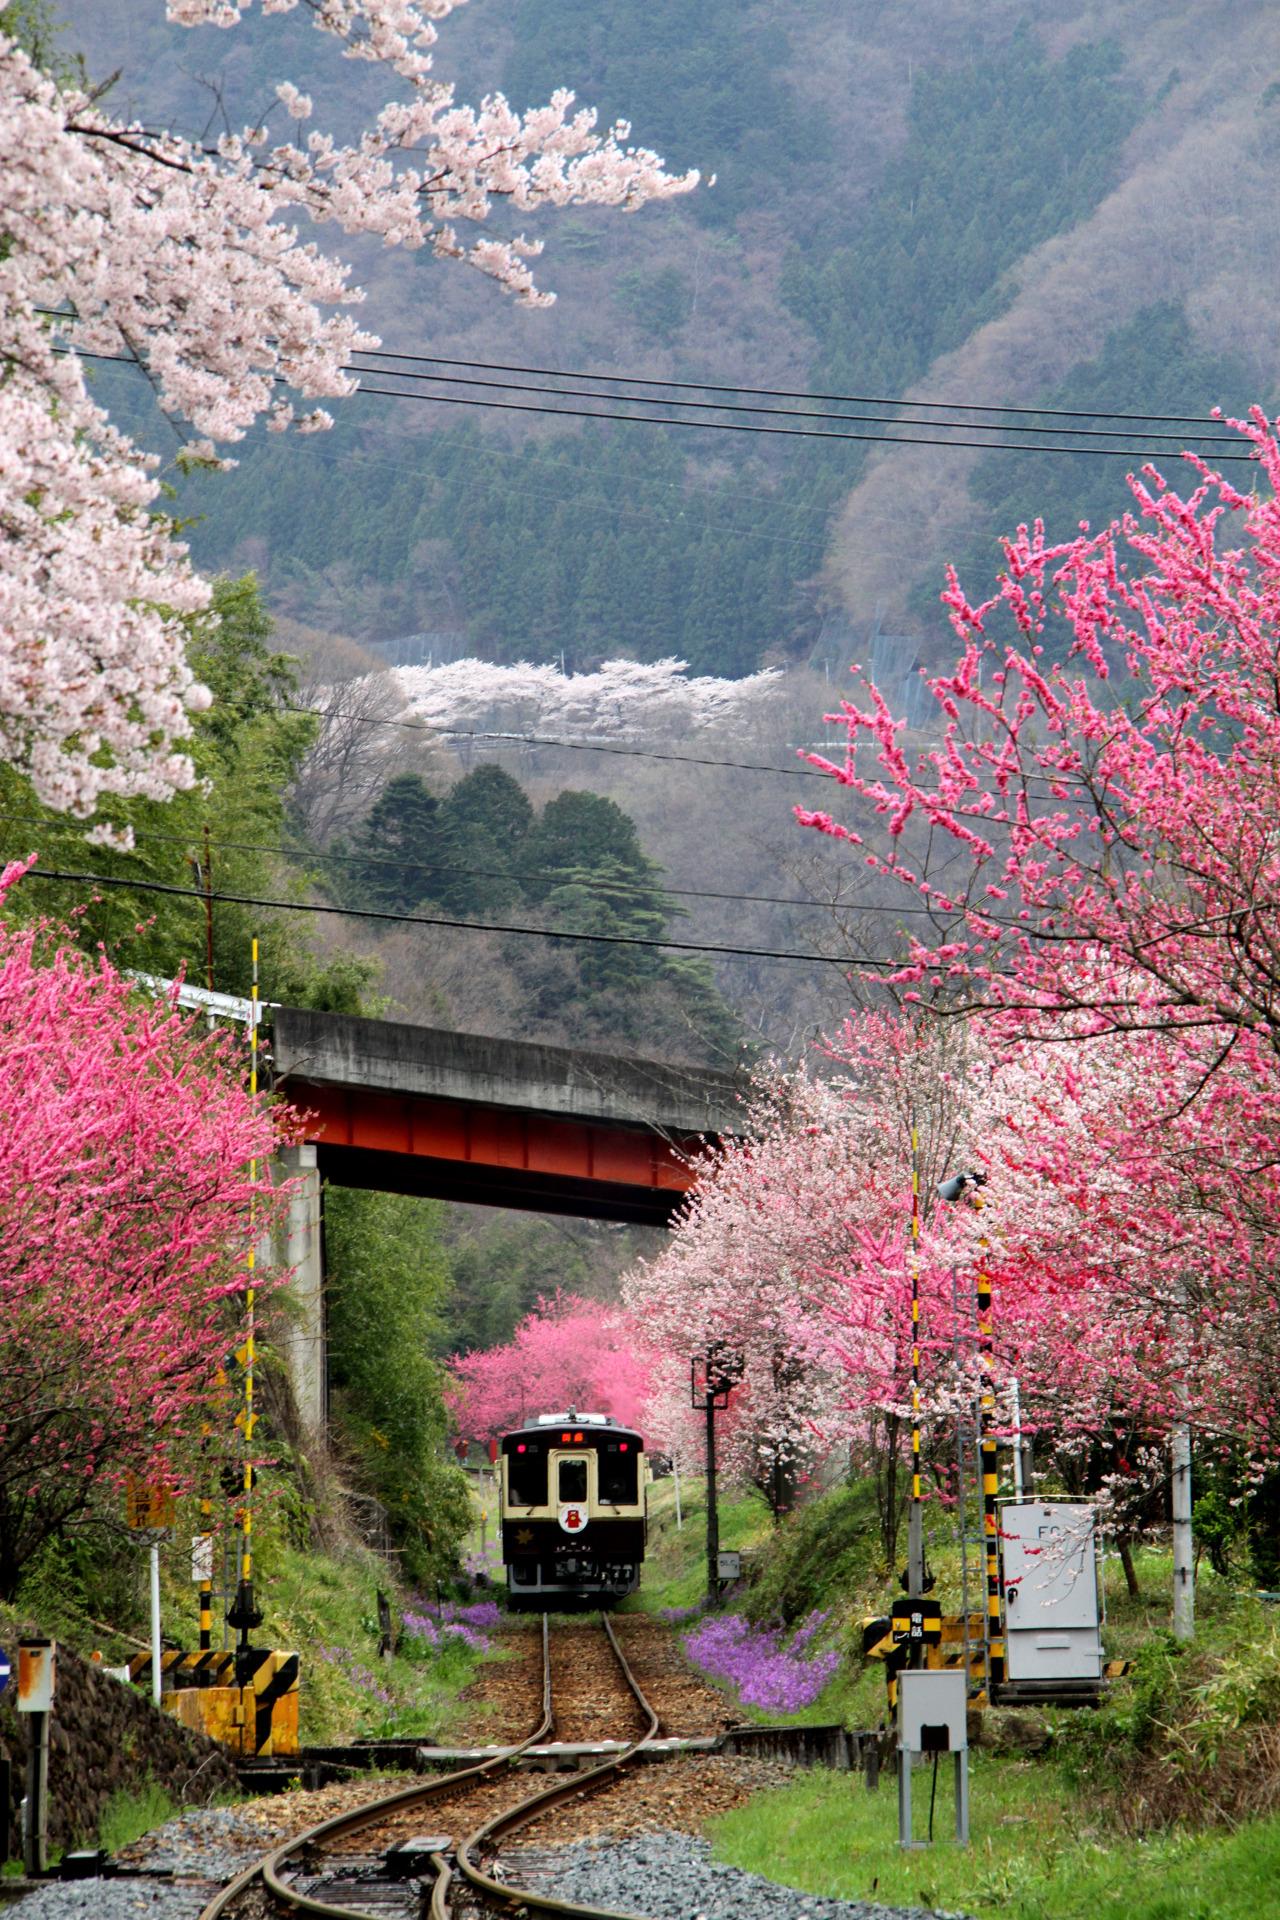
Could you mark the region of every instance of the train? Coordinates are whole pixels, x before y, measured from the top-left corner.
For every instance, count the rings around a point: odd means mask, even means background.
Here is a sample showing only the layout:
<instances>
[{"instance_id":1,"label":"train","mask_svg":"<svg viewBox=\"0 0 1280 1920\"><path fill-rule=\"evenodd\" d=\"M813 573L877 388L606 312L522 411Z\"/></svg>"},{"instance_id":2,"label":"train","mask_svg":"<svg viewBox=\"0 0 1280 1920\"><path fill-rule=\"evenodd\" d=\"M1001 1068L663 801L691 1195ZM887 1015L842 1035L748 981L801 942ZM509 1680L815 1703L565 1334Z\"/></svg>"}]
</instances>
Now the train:
<instances>
[{"instance_id":1,"label":"train","mask_svg":"<svg viewBox=\"0 0 1280 1920\"><path fill-rule=\"evenodd\" d=\"M563 1610L575 1601L607 1606L638 1589L647 1540L646 1489L650 1476L641 1434L603 1414L572 1410L542 1415L501 1437L498 1464L502 1546L510 1606L517 1610Z\"/></svg>"}]
</instances>

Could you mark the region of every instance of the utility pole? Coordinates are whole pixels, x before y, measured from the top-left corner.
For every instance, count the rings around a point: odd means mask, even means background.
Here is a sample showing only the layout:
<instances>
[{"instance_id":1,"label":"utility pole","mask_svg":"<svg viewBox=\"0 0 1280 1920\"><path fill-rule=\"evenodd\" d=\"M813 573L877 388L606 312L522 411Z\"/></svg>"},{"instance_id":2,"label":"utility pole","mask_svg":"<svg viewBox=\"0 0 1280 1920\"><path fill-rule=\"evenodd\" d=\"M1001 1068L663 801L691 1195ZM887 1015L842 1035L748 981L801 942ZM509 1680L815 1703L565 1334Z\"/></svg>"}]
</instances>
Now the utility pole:
<instances>
[{"instance_id":1,"label":"utility pole","mask_svg":"<svg viewBox=\"0 0 1280 1920\"><path fill-rule=\"evenodd\" d=\"M1191 1437L1189 1424L1183 1417L1173 1421L1171 1440L1173 1547L1173 1633L1179 1641L1188 1641L1194 1637L1194 1565L1192 1532Z\"/></svg>"},{"instance_id":2,"label":"utility pole","mask_svg":"<svg viewBox=\"0 0 1280 1920\"><path fill-rule=\"evenodd\" d=\"M209 826L206 822L203 829L204 845L204 867L206 926L206 984L208 991L212 992L214 988L213 923L211 842Z\"/></svg>"},{"instance_id":3,"label":"utility pole","mask_svg":"<svg viewBox=\"0 0 1280 1920\"><path fill-rule=\"evenodd\" d=\"M254 1409L255 1319L255 1284L254 1210L252 1196L250 1202L250 1243L247 1255L246 1296L246 1340L239 1352L244 1371L244 1404L236 1422L242 1431L244 1461L242 1486L244 1505L241 1512L242 1550L240 1560L240 1574L233 1604L227 1615L228 1624L240 1634L236 1651L236 1684L242 1688L251 1684L256 1665L249 1638L250 1632L262 1624L263 1614L255 1602L252 1572L252 1528L251 1499L254 1482L252 1434L257 1418ZM252 941L252 981L250 1016L251 1098L257 1095L258 1011L258 941ZM250 1181L256 1181L257 1159L250 1162Z\"/></svg>"},{"instance_id":4,"label":"utility pole","mask_svg":"<svg viewBox=\"0 0 1280 1920\"><path fill-rule=\"evenodd\" d=\"M912 1162L912 1196L910 1261L912 1362L911 1383L912 1417L912 1489L908 1528L908 1596L919 1599L924 1594L924 1556L920 1461L920 1393L919 1389L920 1325L919 1287L919 1175L918 1132L913 1123L911 1138Z\"/></svg>"},{"instance_id":5,"label":"utility pole","mask_svg":"<svg viewBox=\"0 0 1280 1920\"><path fill-rule=\"evenodd\" d=\"M705 1411L706 1420L707 1522L707 1606L713 1610L719 1599L719 1544L715 1442L715 1411L727 1408L730 1391L742 1378L745 1362L743 1353L721 1340L709 1343L704 1352L693 1356L691 1362L691 1404L694 1409ZM700 1392L698 1376L700 1362L702 1371L702 1386Z\"/></svg>"},{"instance_id":6,"label":"utility pole","mask_svg":"<svg viewBox=\"0 0 1280 1920\"><path fill-rule=\"evenodd\" d=\"M1003 1685L1005 1674L1000 1553L997 1507L998 1475L991 1276L988 1270L989 1243L984 1233L979 1242L977 1288L979 1367L979 1425L987 1596L986 1623L989 1686ZM989 1175L977 1169L961 1172L937 1186L938 1197L951 1204L964 1200L978 1212L983 1209L981 1190L987 1183Z\"/></svg>"}]
</instances>

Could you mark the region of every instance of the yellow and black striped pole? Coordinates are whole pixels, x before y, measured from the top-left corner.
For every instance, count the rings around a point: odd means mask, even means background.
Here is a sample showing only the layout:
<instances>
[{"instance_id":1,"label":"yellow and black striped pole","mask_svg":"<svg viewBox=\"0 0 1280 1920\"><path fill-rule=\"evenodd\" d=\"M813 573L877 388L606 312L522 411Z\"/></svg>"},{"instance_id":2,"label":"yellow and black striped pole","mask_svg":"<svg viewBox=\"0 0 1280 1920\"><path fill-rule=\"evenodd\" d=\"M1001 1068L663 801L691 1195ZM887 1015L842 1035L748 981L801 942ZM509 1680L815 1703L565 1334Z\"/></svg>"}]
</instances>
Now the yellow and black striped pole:
<instances>
[{"instance_id":1,"label":"yellow and black striped pole","mask_svg":"<svg viewBox=\"0 0 1280 1920\"><path fill-rule=\"evenodd\" d=\"M980 1417L981 1455L987 1595L987 1633L989 1656L989 1682L993 1687L1004 1683L1005 1671L997 1500L998 1479L995 1422L994 1351L991 1278L988 1269L989 1244L984 1235L980 1241L979 1266L977 1278L979 1345L981 1377ZM972 1201L979 1210L982 1206L981 1195L975 1190Z\"/></svg>"},{"instance_id":2,"label":"yellow and black striped pole","mask_svg":"<svg viewBox=\"0 0 1280 1920\"><path fill-rule=\"evenodd\" d=\"M228 1623L239 1632L238 1667L248 1667L242 1656L250 1652L249 1633L262 1623L262 1612L255 1604L252 1580L252 1522L251 1497L253 1488L252 1439L256 1418L254 1407L255 1317L255 1267L256 1253L253 1241L255 1213L252 1191L250 1198L250 1240L247 1257L246 1296L246 1338L238 1353L244 1377L244 1405L235 1423L241 1428L244 1462L242 1487L240 1576L233 1606L228 1614ZM258 941L252 940L252 982L250 1008L250 1097L257 1097L258 1015ZM251 1184L256 1182L257 1158L250 1162ZM247 1684L243 1674L238 1672L238 1685Z\"/></svg>"},{"instance_id":3,"label":"yellow and black striped pole","mask_svg":"<svg viewBox=\"0 0 1280 1920\"><path fill-rule=\"evenodd\" d=\"M913 1515L919 1518L921 1494L920 1458L920 1396L919 1392L920 1326L919 1280L919 1178L917 1129L912 1127L911 1301L912 1323L912 1482Z\"/></svg>"},{"instance_id":4,"label":"yellow and black striped pole","mask_svg":"<svg viewBox=\"0 0 1280 1920\"><path fill-rule=\"evenodd\" d=\"M211 1651L212 1555L212 1503L208 1492L207 1465L201 1500L201 1510L199 1608L199 1646L202 1653ZM203 1429L204 1446L207 1450L210 1429L207 1423Z\"/></svg>"},{"instance_id":5,"label":"yellow and black striped pole","mask_svg":"<svg viewBox=\"0 0 1280 1920\"><path fill-rule=\"evenodd\" d=\"M910 1262L911 1301L911 1342L912 1480L908 1527L908 1566L907 1589L910 1597L918 1602L925 1591L925 1576L921 1479L920 1325L919 1272L919 1244L920 1232L918 1132L913 1122L911 1134L912 1162L912 1196ZM910 1643L910 1665L918 1665L923 1657L923 1644L917 1635Z\"/></svg>"}]
</instances>

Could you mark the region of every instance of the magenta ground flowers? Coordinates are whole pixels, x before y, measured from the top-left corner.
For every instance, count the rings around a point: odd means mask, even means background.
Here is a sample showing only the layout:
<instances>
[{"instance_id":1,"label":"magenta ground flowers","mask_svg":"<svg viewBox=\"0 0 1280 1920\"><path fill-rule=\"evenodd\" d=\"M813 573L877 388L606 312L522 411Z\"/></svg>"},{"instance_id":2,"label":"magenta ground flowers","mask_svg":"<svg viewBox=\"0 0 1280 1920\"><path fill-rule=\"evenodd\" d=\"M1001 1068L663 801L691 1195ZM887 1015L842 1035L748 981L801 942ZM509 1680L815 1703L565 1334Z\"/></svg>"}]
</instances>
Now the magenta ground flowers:
<instances>
[{"instance_id":1,"label":"magenta ground flowers","mask_svg":"<svg viewBox=\"0 0 1280 1920\"><path fill-rule=\"evenodd\" d=\"M754 1628L740 1616L731 1614L712 1616L686 1636L684 1643L690 1658L709 1675L733 1684L741 1704L771 1711L793 1713L814 1703L839 1666L838 1652L813 1652L812 1643L830 1614L814 1613L787 1639L780 1628Z\"/></svg>"}]
</instances>

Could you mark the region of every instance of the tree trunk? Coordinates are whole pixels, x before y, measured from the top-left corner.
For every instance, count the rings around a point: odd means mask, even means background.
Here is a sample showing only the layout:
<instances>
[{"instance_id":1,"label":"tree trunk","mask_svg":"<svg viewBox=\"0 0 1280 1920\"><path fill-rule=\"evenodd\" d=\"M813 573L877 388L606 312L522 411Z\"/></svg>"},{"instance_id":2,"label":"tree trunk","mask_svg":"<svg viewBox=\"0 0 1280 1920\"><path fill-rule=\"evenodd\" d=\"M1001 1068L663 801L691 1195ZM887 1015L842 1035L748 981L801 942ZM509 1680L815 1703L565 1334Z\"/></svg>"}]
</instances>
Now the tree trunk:
<instances>
[{"instance_id":1,"label":"tree trunk","mask_svg":"<svg viewBox=\"0 0 1280 1920\"><path fill-rule=\"evenodd\" d=\"M1119 1554L1126 1581L1129 1598L1135 1601L1141 1601L1141 1595L1138 1583L1129 1540L1123 1536L1118 1539Z\"/></svg>"}]
</instances>

